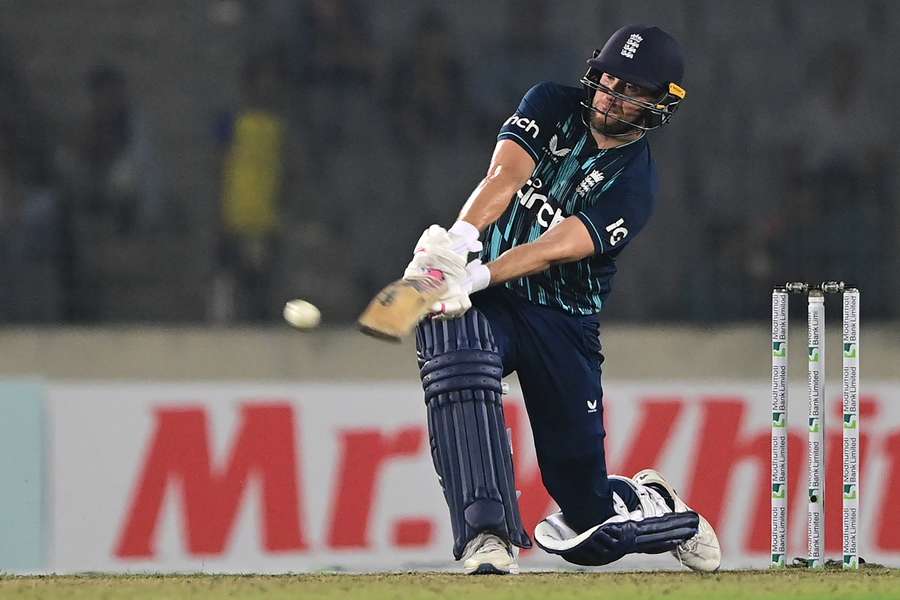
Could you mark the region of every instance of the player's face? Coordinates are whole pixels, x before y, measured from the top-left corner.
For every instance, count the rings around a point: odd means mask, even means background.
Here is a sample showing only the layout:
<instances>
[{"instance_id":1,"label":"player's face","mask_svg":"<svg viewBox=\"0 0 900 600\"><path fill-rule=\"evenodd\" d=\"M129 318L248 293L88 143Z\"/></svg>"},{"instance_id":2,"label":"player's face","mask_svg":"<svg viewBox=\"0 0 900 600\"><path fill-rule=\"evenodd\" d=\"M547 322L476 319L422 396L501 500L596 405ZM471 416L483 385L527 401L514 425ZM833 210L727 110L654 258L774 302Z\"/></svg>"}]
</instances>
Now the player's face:
<instances>
[{"instance_id":1,"label":"player's face","mask_svg":"<svg viewBox=\"0 0 900 600\"><path fill-rule=\"evenodd\" d=\"M633 129L626 123L634 123L640 120L644 109L632 103L621 100L601 90L597 90L594 95L592 104L596 111L591 113L591 124L593 128L602 133L617 134L625 133ZM603 73L600 79L601 84L621 94L646 102L650 102L654 99L651 91L608 74Z\"/></svg>"}]
</instances>

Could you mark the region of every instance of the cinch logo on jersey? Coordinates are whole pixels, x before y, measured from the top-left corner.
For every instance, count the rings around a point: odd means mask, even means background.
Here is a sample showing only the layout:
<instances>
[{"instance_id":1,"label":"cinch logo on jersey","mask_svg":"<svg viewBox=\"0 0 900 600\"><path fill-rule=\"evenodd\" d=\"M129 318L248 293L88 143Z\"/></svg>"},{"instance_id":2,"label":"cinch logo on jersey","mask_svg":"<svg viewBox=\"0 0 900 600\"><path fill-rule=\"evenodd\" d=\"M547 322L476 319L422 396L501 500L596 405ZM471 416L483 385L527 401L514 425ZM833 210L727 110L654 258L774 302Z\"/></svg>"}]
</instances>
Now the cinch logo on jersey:
<instances>
[{"instance_id":1,"label":"cinch logo on jersey","mask_svg":"<svg viewBox=\"0 0 900 600\"><path fill-rule=\"evenodd\" d=\"M522 117L521 118L517 112L504 122L504 126L512 124L525 130L525 133L530 133L534 139L537 139L539 132L539 127L535 120Z\"/></svg>"},{"instance_id":2,"label":"cinch logo on jersey","mask_svg":"<svg viewBox=\"0 0 900 600\"><path fill-rule=\"evenodd\" d=\"M638 50L643 39L640 35L635 33L630 35L624 46L620 53L621 55L633 60L635 52Z\"/></svg>"},{"instance_id":3,"label":"cinch logo on jersey","mask_svg":"<svg viewBox=\"0 0 900 600\"><path fill-rule=\"evenodd\" d=\"M579 184L576 189L576 194L580 196L584 196L599 182L603 181L604 177L603 173L595 169L584 178Z\"/></svg>"},{"instance_id":4,"label":"cinch logo on jersey","mask_svg":"<svg viewBox=\"0 0 900 600\"><path fill-rule=\"evenodd\" d=\"M523 192L520 190L516 192L519 204L527 209L531 209L534 205L536 201L542 202L537 213L536 220L540 226L548 229L557 225L566 218L562 213L561 209L553 207L548 201L548 197L544 194L536 193L535 190L540 187L540 180L535 181L529 180L526 185L530 186Z\"/></svg>"}]
</instances>

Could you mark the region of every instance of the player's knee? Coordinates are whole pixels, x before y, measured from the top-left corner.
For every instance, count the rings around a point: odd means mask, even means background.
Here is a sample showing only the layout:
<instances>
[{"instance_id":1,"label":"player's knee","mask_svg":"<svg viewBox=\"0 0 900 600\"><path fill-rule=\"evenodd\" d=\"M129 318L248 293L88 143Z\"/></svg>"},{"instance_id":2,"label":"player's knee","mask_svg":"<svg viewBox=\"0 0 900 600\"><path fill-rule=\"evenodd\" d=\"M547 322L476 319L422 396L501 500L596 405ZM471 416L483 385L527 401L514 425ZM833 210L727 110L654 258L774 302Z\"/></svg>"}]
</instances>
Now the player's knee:
<instances>
[{"instance_id":1,"label":"player's knee","mask_svg":"<svg viewBox=\"0 0 900 600\"><path fill-rule=\"evenodd\" d=\"M442 321L426 320L417 327L417 351L426 402L443 394L459 391L475 391L480 390L501 393L502 362L486 318L476 310L472 309L459 318Z\"/></svg>"},{"instance_id":2,"label":"player's knee","mask_svg":"<svg viewBox=\"0 0 900 600\"><path fill-rule=\"evenodd\" d=\"M598 566L607 564L633 553L657 554L672 551L698 533L699 517L694 511L670 513L634 520L619 514L581 533L573 530L561 511L550 516L536 526L535 538L539 546L546 551L560 556L569 562L585 566Z\"/></svg>"},{"instance_id":3,"label":"player's knee","mask_svg":"<svg viewBox=\"0 0 900 600\"><path fill-rule=\"evenodd\" d=\"M481 350L468 349L451 351L436 356L424 362L420 371L426 402L440 400L442 396L449 395L444 399L449 401L451 392L464 392L487 391L501 393L502 366L499 355L495 352Z\"/></svg>"}]
</instances>

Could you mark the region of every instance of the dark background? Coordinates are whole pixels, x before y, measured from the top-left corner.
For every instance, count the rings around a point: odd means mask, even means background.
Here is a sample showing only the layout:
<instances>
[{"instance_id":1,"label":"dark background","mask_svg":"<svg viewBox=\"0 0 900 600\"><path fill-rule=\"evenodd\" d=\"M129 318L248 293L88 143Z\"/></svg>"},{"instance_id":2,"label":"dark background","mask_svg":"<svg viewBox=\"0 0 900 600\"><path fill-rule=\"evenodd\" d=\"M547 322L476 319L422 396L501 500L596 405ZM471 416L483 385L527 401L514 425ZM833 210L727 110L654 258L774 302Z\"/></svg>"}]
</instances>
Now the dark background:
<instances>
[{"instance_id":1,"label":"dark background","mask_svg":"<svg viewBox=\"0 0 900 600\"><path fill-rule=\"evenodd\" d=\"M408 1L166 0L0 0L0 323L276 323L285 298L307 297L333 322L350 322L380 286L401 274L420 231L434 221L448 226L487 166L497 129L531 85L542 79L577 85L586 57L620 26L633 21L657 24L681 40L686 56L686 100L670 126L650 135L663 186L656 215L623 257L606 314L607 320L717 322L767 319L770 287L778 281L842 279L861 287L864 320L900 318L900 209L896 203L900 4L884 0L837 3L792 1L722 2L710 0L620 1ZM220 216L230 194L249 202L243 222L229 223Z\"/></svg>"}]
</instances>

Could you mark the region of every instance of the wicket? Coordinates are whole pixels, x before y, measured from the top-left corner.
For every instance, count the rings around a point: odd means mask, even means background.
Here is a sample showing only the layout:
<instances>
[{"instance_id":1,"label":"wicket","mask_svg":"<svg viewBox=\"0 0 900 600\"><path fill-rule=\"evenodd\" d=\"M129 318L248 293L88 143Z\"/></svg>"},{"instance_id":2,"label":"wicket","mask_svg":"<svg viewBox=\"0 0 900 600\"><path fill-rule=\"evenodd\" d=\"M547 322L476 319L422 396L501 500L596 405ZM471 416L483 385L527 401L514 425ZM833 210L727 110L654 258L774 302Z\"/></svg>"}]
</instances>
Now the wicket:
<instances>
[{"instance_id":1,"label":"wicket","mask_svg":"<svg viewBox=\"0 0 900 600\"><path fill-rule=\"evenodd\" d=\"M808 294L808 474L807 565L815 569L825 565L825 408L824 403L825 373L825 294L843 293L842 334L842 409L843 415L842 488L842 564L844 569L857 569L859 565L858 540L859 508L859 418L858 403L859 381L859 290L845 286L843 282L829 281L816 286L801 282L790 282L775 288L772 293L772 387L771 474L772 494L771 517L771 567L786 567L788 528L788 355L789 293Z\"/></svg>"}]
</instances>

